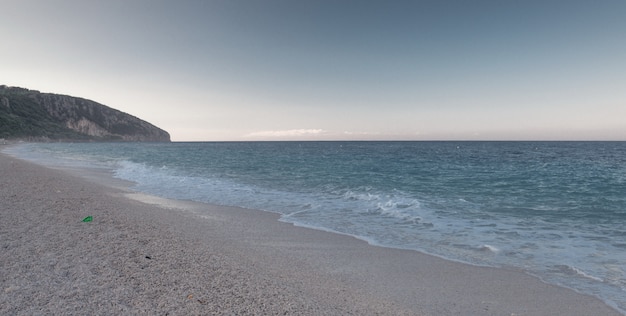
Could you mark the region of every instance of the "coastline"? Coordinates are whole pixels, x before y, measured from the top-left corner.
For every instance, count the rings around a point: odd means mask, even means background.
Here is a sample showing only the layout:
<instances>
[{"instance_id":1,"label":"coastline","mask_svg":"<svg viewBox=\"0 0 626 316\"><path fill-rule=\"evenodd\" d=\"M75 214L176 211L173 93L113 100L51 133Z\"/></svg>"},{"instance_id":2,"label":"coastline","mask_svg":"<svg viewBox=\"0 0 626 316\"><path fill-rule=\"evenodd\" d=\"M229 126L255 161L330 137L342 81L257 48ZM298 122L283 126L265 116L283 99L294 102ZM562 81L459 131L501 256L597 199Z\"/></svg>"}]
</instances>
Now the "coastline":
<instances>
[{"instance_id":1,"label":"coastline","mask_svg":"<svg viewBox=\"0 0 626 316\"><path fill-rule=\"evenodd\" d=\"M225 314L387 315L621 315L598 299L545 283L520 271L471 266L412 251L377 247L352 237L300 227L278 221L278 215L266 212L163 199L140 194L77 177L71 173L46 168L0 154L1 239L5 251L0 262L2 273L1 314L35 313L148 314ZM93 216L93 223L80 222L85 216Z\"/></svg>"}]
</instances>

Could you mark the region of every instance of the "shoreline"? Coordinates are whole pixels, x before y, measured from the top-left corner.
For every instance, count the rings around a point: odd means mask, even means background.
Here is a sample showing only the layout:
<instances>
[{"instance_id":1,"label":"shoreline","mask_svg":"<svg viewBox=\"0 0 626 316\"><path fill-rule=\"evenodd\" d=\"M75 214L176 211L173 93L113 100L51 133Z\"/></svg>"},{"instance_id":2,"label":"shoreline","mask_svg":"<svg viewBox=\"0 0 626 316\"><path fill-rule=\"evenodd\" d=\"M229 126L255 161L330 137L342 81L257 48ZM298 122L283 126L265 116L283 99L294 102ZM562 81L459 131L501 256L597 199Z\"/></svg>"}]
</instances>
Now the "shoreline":
<instances>
[{"instance_id":1,"label":"shoreline","mask_svg":"<svg viewBox=\"0 0 626 316\"><path fill-rule=\"evenodd\" d=\"M0 154L0 198L3 202L1 238L5 252L1 259L3 291L0 310L3 314L88 312L94 314L124 313L195 314L228 313L242 314L369 315L587 315L592 314L621 315L599 299L547 283L520 271L468 265L413 251L374 246L353 237L297 226L280 221L275 213L159 198L80 178L70 172L47 168ZM93 215L93 223L83 223L80 219Z\"/></svg>"}]
</instances>

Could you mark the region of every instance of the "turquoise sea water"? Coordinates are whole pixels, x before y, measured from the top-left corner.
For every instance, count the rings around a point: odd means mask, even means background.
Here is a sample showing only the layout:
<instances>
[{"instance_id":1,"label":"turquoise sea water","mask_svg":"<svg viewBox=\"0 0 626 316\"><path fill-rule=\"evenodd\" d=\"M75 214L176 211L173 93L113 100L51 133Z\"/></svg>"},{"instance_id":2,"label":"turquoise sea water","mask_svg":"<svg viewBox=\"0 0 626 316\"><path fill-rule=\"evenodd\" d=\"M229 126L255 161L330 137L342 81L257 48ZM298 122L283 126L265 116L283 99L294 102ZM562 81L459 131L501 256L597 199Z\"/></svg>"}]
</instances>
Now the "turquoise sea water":
<instances>
[{"instance_id":1,"label":"turquoise sea water","mask_svg":"<svg viewBox=\"0 0 626 316\"><path fill-rule=\"evenodd\" d=\"M243 142L239 143L136 143L24 144L7 149L10 154L49 165L100 168L112 171L116 177L134 182L136 190L170 198L192 200L214 204L246 207L281 213L281 220L304 226L352 235L377 245L417 250L454 260L481 265L519 268L550 282L599 297L622 312L626 311L626 142Z\"/></svg>"}]
</instances>

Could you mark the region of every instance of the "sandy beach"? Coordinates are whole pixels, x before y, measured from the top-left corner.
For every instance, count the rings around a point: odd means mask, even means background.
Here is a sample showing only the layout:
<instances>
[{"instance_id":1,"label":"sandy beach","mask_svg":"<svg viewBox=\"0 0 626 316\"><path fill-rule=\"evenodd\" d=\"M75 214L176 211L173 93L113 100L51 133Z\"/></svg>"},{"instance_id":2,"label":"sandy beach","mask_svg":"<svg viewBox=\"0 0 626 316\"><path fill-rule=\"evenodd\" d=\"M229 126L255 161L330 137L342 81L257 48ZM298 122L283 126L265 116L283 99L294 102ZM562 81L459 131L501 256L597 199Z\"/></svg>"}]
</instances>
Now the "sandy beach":
<instances>
[{"instance_id":1,"label":"sandy beach","mask_svg":"<svg viewBox=\"0 0 626 316\"><path fill-rule=\"evenodd\" d=\"M520 271L471 266L411 251L376 247L354 238L295 226L278 221L278 215L266 212L163 199L132 192L116 181L92 173L89 180L66 171L50 169L0 154L0 291L0 315L133 315L137 314L152 315L621 315L598 299L545 283ZM81 221L88 216L94 217L92 222Z\"/></svg>"}]
</instances>

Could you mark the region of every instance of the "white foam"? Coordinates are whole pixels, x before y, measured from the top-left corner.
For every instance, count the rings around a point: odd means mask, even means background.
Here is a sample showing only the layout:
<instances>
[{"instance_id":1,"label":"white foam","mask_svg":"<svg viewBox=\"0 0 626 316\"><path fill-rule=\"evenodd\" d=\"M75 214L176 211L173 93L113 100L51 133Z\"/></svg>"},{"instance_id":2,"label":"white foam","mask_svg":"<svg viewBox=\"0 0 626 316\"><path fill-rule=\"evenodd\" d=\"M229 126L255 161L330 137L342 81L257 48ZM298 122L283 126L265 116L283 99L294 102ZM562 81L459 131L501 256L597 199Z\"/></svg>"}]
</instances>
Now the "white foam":
<instances>
[{"instance_id":1,"label":"white foam","mask_svg":"<svg viewBox=\"0 0 626 316\"><path fill-rule=\"evenodd\" d=\"M568 267L571 269L577 274L586 278L597 281L601 282L605 281L602 278L596 277L585 272L575 267Z\"/></svg>"},{"instance_id":2,"label":"white foam","mask_svg":"<svg viewBox=\"0 0 626 316\"><path fill-rule=\"evenodd\" d=\"M484 244L478 249L488 251L495 253L501 252L500 251L500 249L494 246L486 244Z\"/></svg>"}]
</instances>

